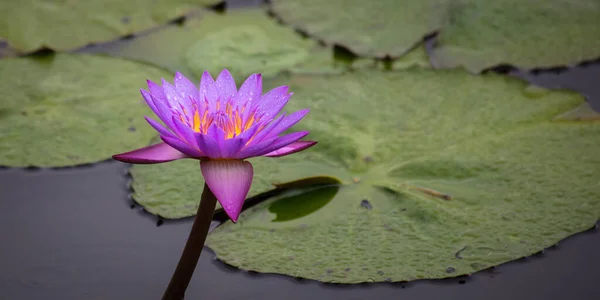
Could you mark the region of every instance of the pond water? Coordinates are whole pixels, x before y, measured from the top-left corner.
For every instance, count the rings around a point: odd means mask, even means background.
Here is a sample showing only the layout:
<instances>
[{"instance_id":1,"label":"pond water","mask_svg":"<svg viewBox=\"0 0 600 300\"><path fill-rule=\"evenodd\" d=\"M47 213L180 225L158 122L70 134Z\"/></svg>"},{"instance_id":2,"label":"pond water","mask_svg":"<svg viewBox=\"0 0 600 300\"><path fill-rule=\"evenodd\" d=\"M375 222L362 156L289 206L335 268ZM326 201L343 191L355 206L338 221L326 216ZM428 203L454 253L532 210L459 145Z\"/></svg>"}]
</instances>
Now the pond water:
<instances>
[{"instance_id":1,"label":"pond water","mask_svg":"<svg viewBox=\"0 0 600 300\"><path fill-rule=\"evenodd\" d=\"M177 262L191 226L191 220L169 221L157 227L157 219L144 212L128 199L126 165L111 161L83 167L60 169L0 169L0 299L158 299L166 286ZM596 228L572 237L540 254L466 277L452 279L393 284L334 285L270 274L257 274L236 270L214 259L214 253L204 251L187 293L187 299L374 299L382 298L413 299L600 299L600 290L597 284L600 265L600 234ZM525 74L518 75L548 87L569 87L588 95L593 107L600 108L600 87L596 84L600 74L600 63L575 68L560 74L550 71L535 75Z\"/></svg>"}]
</instances>

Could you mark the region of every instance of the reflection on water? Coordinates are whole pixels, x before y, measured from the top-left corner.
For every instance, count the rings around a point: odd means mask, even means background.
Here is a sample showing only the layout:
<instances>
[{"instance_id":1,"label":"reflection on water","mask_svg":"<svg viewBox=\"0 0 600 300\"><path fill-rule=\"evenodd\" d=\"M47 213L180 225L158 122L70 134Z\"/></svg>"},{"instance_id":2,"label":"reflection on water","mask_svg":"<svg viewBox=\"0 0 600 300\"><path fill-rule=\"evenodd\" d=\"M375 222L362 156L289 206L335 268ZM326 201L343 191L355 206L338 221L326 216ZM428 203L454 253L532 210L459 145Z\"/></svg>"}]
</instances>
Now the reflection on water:
<instances>
[{"instance_id":1,"label":"reflection on water","mask_svg":"<svg viewBox=\"0 0 600 300\"><path fill-rule=\"evenodd\" d=\"M286 193L279 197L279 199L272 203L269 207L269 212L276 214L276 218L271 222L280 222L294 220L308 215L320 209L329 203L337 193L340 187L339 185L324 185L326 186L313 187L301 189L296 189Z\"/></svg>"}]
</instances>

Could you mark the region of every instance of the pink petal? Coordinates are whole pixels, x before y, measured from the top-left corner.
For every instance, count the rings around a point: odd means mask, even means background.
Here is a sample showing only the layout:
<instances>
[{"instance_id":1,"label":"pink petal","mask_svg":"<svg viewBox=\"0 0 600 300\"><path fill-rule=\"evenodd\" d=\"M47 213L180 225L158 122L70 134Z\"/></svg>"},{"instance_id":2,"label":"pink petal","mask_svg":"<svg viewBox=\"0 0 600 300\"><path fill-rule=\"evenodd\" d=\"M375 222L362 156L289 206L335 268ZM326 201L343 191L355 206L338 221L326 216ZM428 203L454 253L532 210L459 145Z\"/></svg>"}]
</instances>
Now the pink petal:
<instances>
[{"instance_id":1,"label":"pink petal","mask_svg":"<svg viewBox=\"0 0 600 300\"><path fill-rule=\"evenodd\" d=\"M151 94L155 97L164 98L164 95L163 88L157 84L150 80L147 80L148 89L150 93Z\"/></svg>"},{"instance_id":2,"label":"pink petal","mask_svg":"<svg viewBox=\"0 0 600 300\"><path fill-rule=\"evenodd\" d=\"M201 78L200 87L200 102L208 101L209 109L212 111L216 110L216 101L218 97L218 93L216 87L216 85L212 77L208 71L204 71Z\"/></svg>"},{"instance_id":3,"label":"pink petal","mask_svg":"<svg viewBox=\"0 0 600 300\"><path fill-rule=\"evenodd\" d=\"M274 128L286 117L284 112L283 114L282 114L278 117L270 122L268 125L258 132L254 138L253 142L260 142L267 139L267 135L269 135L269 138L273 137L268 134L272 131L273 127Z\"/></svg>"},{"instance_id":4,"label":"pink petal","mask_svg":"<svg viewBox=\"0 0 600 300\"><path fill-rule=\"evenodd\" d=\"M253 167L249 162L238 160L208 160L200 162L201 170L206 183L217 199L227 214L233 222L237 222L240 213L245 199L251 186L253 175Z\"/></svg>"},{"instance_id":5,"label":"pink petal","mask_svg":"<svg viewBox=\"0 0 600 300\"><path fill-rule=\"evenodd\" d=\"M175 149L164 143L159 143L147 147L124 153L111 156L116 160L128 163L139 164L153 164L166 162L189 157Z\"/></svg>"},{"instance_id":6,"label":"pink petal","mask_svg":"<svg viewBox=\"0 0 600 300\"><path fill-rule=\"evenodd\" d=\"M243 132L239 135L230 139L226 139L218 140L219 152L219 156L216 157L229 159L232 158L236 159L238 153L246 144L258 129L260 126L260 124L255 124L247 130Z\"/></svg>"},{"instance_id":7,"label":"pink petal","mask_svg":"<svg viewBox=\"0 0 600 300\"><path fill-rule=\"evenodd\" d=\"M256 111L257 115L263 119L270 120L274 118L283 108L287 103L291 97L293 93L288 93L288 86L280 86L270 91L261 98L259 103L256 106Z\"/></svg>"},{"instance_id":8,"label":"pink petal","mask_svg":"<svg viewBox=\"0 0 600 300\"><path fill-rule=\"evenodd\" d=\"M205 153L207 157L214 158L220 158L220 148L218 142L213 138L211 136L199 133L196 133L196 137L197 143L201 151Z\"/></svg>"},{"instance_id":9,"label":"pink petal","mask_svg":"<svg viewBox=\"0 0 600 300\"><path fill-rule=\"evenodd\" d=\"M225 139L225 132L221 129L220 129L216 123L212 123L209 127L207 131L207 135L211 137L216 141L219 142Z\"/></svg>"},{"instance_id":10,"label":"pink petal","mask_svg":"<svg viewBox=\"0 0 600 300\"><path fill-rule=\"evenodd\" d=\"M262 93L262 79L260 74L253 74L247 78L240 88L235 99L235 103L238 106L245 106L246 108L243 113L243 119L246 120L252 110L251 108L257 105L261 97Z\"/></svg>"},{"instance_id":11,"label":"pink petal","mask_svg":"<svg viewBox=\"0 0 600 300\"><path fill-rule=\"evenodd\" d=\"M316 141L298 141L268 153L262 156L271 157L279 157L295 153L306 149L310 147L311 147L317 143Z\"/></svg>"},{"instance_id":12,"label":"pink petal","mask_svg":"<svg viewBox=\"0 0 600 300\"><path fill-rule=\"evenodd\" d=\"M260 122L256 124L252 125L250 128L240 133L241 134L235 137L240 139L243 140L243 145L244 145L254 136L257 131L261 126Z\"/></svg>"},{"instance_id":13,"label":"pink petal","mask_svg":"<svg viewBox=\"0 0 600 300\"><path fill-rule=\"evenodd\" d=\"M160 137L164 142L170 146L192 158L199 158L207 156L199 150L194 148L182 141L176 138L172 138L167 136L160 136Z\"/></svg>"},{"instance_id":14,"label":"pink petal","mask_svg":"<svg viewBox=\"0 0 600 300\"><path fill-rule=\"evenodd\" d=\"M267 132L259 138L257 134L257 141L259 141L273 137L275 137L293 126L301 120L309 111L309 109L303 109L305 110L298 111L284 117L281 121L276 124Z\"/></svg>"},{"instance_id":15,"label":"pink petal","mask_svg":"<svg viewBox=\"0 0 600 300\"><path fill-rule=\"evenodd\" d=\"M171 108L177 111L181 111L181 109L180 105L184 105L185 109L189 112L191 110L187 104L189 104L188 101L182 101L182 98L178 93L174 86L168 82L166 80L162 79L163 90L166 98L166 102L168 103Z\"/></svg>"},{"instance_id":16,"label":"pink petal","mask_svg":"<svg viewBox=\"0 0 600 300\"><path fill-rule=\"evenodd\" d=\"M145 117L146 120L160 135L167 136L174 138L176 138L176 136L163 126L163 125L156 121L148 117Z\"/></svg>"},{"instance_id":17,"label":"pink petal","mask_svg":"<svg viewBox=\"0 0 600 300\"><path fill-rule=\"evenodd\" d=\"M230 73L227 69L223 69L219 75L216 80L216 87L223 101L229 101L234 98L237 93L237 89L235 81Z\"/></svg>"},{"instance_id":18,"label":"pink petal","mask_svg":"<svg viewBox=\"0 0 600 300\"><path fill-rule=\"evenodd\" d=\"M197 101L199 98L199 92L196 86L188 79L182 74L180 72L176 72L174 79L175 88L181 97L183 101L189 106L191 106L192 101ZM187 113L191 113L190 109Z\"/></svg>"},{"instance_id":19,"label":"pink petal","mask_svg":"<svg viewBox=\"0 0 600 300\"><path fill-rule=\"evenodd\" d=\"M181 120L174 116L172 118L173 130L178 133L179 137L184 140L187 144L194 145L196 144L195 132L189 127L181 122Z\"/></svg>"},{"instance_id":20,"label":"pink petal","mask_svg":"<svg viewBox=\"0 0 600 300\"><path fill-rule=\"evenodd\" d=\"M140 91L144 99L147 104L156 115L158 116L159 113L158 112L155 105L154 105L151 94L149 92L142 89Z\"/></svg>"},{"instance_id":21,"label":"pink petal","mask_svg":"<svg viewBox=\"0 0 600 300\"><path fill-rule=\"evenodd\" d=\"M224 140L220 143L220 147L221 157L226 158L232 158L243 146L245 141L241 138L238 137Z\"/></svg>"},{"instance_id":22,"label":"pink petal","mask_svg":"<svg viewBox=\"0 0 600 300\"><path fill-rule=\"evenodd\" d=\"M307 131L296 132L292 133L279 137L273 142L267 146L259 150L254 151L254 153L247 153L241 158L246 158L256 156L261 156L289 145L299 140L310 133Z\"/></svg>"},{"instance_id":23,"label":"pink petal","mask_svg":"<svg viewBox=\"0 0 600 300\"><path fill-rule=\"evenodd\" d=\"M153 103L156 109L155 113L164 124L168 127L172 129L173 126L172 121L172 117L173 113L169 107L166 99L162 99L164 98L164 93L161 99L160 97L162 96L156 96L155 94L151 94Z\"/></svg>"},{"instance_id":24,"label":"pink petal","mask_svg":"<svg viewBox=\"0 0 600 300\"><path fill-rule=\"evenodd\" d=\"M233 158L238 159L243 159L252 157L257 156L256 153L258 153L275 142L277 138L272 138L259 142L255 143L254 141L247 145L240 151L236 154L235 154ZM276 148L272 150L276 150L278 148ZM264 152L267 153L269 152Z\"/></svg>"}]
</instances>

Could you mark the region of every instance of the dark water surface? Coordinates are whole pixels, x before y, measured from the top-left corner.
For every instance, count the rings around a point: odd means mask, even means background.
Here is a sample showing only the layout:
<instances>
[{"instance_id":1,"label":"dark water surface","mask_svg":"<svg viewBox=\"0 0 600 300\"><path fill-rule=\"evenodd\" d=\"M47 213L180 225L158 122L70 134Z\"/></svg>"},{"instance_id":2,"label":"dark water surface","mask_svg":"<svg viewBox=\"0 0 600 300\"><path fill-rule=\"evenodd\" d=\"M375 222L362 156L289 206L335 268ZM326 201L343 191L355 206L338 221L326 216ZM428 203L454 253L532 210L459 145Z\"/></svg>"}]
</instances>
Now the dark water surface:
<instances>
[{"instance_id":1,"label":"dark water surface","mask_svg":"<svg viewBox=\"0 0 600 300\"><path fill-rule=\"evenodd\" d=\"M92 166L54 170L0 169L0 299L159 299L176 265L191 226L191 220L165 222L161 227L156 227L156 219L141 211L140 207L130 208L125 173L126 165L115 162L104 162ZM416 282L405 284L379 284L344 286L326 284L276 275L253 274L228 267L215 259L212 252L206 251L202 257L185 299L382 299L558 299L600 299L600 232L595 229L567 239L544 253L500 266L492 271L484 271L467 278ZM570 87L588 95L593 107L600 108L600 63L575 68L559 75L552 72L524 76L539 84L551 87Z\"/></svg>"}]
</instances>

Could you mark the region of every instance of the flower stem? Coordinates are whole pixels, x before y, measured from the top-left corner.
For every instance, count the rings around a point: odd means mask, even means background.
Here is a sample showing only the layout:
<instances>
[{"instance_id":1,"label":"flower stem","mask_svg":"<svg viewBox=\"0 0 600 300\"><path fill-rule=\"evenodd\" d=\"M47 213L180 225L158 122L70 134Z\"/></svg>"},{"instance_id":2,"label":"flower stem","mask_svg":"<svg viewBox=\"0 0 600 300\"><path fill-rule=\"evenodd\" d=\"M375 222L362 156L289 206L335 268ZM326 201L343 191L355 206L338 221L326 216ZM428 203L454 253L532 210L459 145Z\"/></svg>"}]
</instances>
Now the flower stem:
<instances>
[{"instance_id":1,"label":"flower stem","mask_svg":"<svg viewBox=\"0 0 600 300\"><path fill-rule=\"evenodd\" d=\"M184 299L186 289L192 277L203 248L210 226L217 199L207 185L205 184L196 216L189 236L181 257L169 284L161 300L180 300Z\"/></svg>"}]
</instances>

